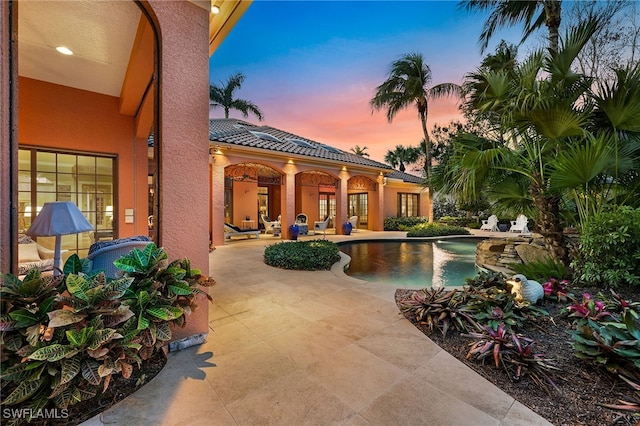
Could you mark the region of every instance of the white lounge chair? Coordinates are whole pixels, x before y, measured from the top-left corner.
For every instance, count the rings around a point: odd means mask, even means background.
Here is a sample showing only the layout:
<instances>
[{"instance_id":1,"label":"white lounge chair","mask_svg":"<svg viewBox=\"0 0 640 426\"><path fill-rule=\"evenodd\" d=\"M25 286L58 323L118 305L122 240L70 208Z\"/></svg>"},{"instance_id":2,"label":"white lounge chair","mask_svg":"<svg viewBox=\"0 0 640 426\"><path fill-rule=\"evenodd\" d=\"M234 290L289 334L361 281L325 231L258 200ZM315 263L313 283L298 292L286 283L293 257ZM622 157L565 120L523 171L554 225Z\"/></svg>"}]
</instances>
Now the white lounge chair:
<instances>
[{"instance_id":1,"label":"white lounge chair","mask_svg":"<svg viewBox=\"0 0 640 426\"><path fill-rule=\"evenodd\" d=\"M513 232L528 233L529 231L528 226L527 228L528 219L526 216L521 214L517 217L515 221L511 221L511 226L509 230L509 232Z\"/></svg>"},{"instance_id":2,"label":"white lounge chair","mask_svg":"<svg viewBox=\"0 0 640 426\"><path fill-rule=\"evenodd\" d=\"M274 233L274 225L279 225L280 221L278 220L274 221L270 221L268 216L262 213L261 218L261 219L265 227L265 234L268 233Z\"/></svg>"},{"instance_id":3,"label":"white lounge chair","mask_svg":"<svg viewBox=\"0 0 640 426\"><path fill-rule=\"evenodd\" d=\"M492 215L486 220L482 220L482 225L480 228L481 230L494 231L499 231L498 224L498 218L496 215Z\"/></svg>"},{"instance_id":4,"label":"white lounge chair","mask_svg":"<svg viewBox=\"0 0 640 426\"><path fill-rule=\"evenodd\" d=\"M327 216L324 221L315 221L314 224L314 235L316 235L321 230L326 237L326 230L328 226L330 220L332 216Z\"/></svg>"},{"instance_id":5,"label":"white lounge chair","mask_svg":"<svg viewBox=\"0 0 640 426\"><path fill-rule=\"evenodd\" d=\"M225 223L224 228L225 232L224 233L226 239L231 239L232 236L246 236L247 238L251 238L251 235L255 235L258 239L260 234L260 229L242 229L238 227L231 224Z\"/></svg>"},{"instance_id":6,"label":"white lounge chair","mask_svg":"<svg viewBox=\"0 0 640 426\"><path fill-rule=\"evenodd\" d=\"M352 227L352 232L357 232L358 228L357 226L358 222L358 216L354 215L355 216L351 216L348 221L351 223Z\"/></svg>"}]
</instances>

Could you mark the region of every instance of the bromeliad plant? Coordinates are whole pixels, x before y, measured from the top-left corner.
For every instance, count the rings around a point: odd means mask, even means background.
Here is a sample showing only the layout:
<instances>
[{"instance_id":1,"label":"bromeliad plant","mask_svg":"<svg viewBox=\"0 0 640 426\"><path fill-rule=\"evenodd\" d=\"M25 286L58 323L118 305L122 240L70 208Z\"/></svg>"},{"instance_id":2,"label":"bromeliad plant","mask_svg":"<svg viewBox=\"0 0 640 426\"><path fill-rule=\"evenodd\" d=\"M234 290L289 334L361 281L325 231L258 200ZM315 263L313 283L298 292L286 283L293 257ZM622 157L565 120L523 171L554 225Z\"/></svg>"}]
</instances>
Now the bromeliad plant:
<instances>
[{"instance_id":1,"label":"bromeliad plant","mask_svg":"<svg viewBox=\"0 0 640 426\"><path fill-rule=\"evenodd\" d=\"M400 308L402 312L408 314L418 323L425 324L432 330L436 327L441 331L444 338L446 338L448 330L452 326L459 331L467 331L470 326L477 328L479 327L471 315L465 310L465 294L456 289L445 292L444 286L436 289L431 288L427 288L413 292L410 299L405 301L400 304Z\"/></svg>"},{"instance_id":2,"label":"bromeliad plant","mask_svg":"<svg viewBox=\"0 0 640 426\"><path fill-rule=\"evenodd\" d=\"M513 381L520 381L522 377L529 376L534 382L548 393L550 393L549 386L559 392L561 392L551 377L558 370L545 355L534 351L534 340L514 332L503 324L499 324L495 330L487 326L482 326L482 332L473 332L465 335L475 340L470 345L466 358L480 361L484 363L486 359L492 358L496 367L502 366Z\"/></svg>"},{"instance_id":3,"label":"bromeliad plant","mask_svg":"<svg viewBox=\"0 0 640 426\"><path fill-rule=\"evenodd\" d=\"M614 319L611 313L605 310L605 305L602 301L593 299L589 293L584 293L582 302L578 302L574 299L572 299L574 303L567 308L570 317L578 318L578 322L581 324L589 320L598 321L606 319Z\"/></svg>"},{"instance_id":4,"label":"bromeliad plant","mask_svg":"<svg viewBox=\"0 0 640 426\"><path fill-rule=\"evenodd\" d=\"M615 320L613 316L611 321L599 323L590 318L578 324L576 331L572 332L572 345L576 351L575 356L581 359L594 361L613 372L617 372L627 369L640 369L640 330L635 323L636 315L632 310L626 309L623 313L621 322Z\"/></svg>"},{"instance_id":5,"label":"bromeliad plant","mask_svg":"<svg viewBox=\"0 0 640 426\"><path fill-rule=\"evenodd\" d=\"M569 293L568 292L569 280L559 280L553 277L543 284L544 296L547 299L553 300L564 303L568 300Z\"/></svg>"}]
</instances>

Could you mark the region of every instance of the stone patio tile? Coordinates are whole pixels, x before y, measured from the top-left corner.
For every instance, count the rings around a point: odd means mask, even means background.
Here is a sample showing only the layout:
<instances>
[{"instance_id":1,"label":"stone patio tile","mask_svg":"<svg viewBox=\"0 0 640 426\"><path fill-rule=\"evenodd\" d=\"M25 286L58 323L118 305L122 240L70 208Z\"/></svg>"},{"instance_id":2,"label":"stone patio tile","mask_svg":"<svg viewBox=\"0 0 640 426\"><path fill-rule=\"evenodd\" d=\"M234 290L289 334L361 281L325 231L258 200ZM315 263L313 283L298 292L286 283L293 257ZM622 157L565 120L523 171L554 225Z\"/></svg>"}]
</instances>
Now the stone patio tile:
<instances>
[{"instance_id":1,"label":"stone patio tile","mask_svg":"<svg viewBox=\"0 0 640 426\"><path fill-rule=\"evenodd\" d=\"M320 383L357 412L390 388L400 379L406 377L406 373L400 369L355 345L350 345L327 355L308 368L309 373Z\"/></svg>"},{"instance_id":2,"label":"stone patio tile","mask_svg":"<svg viewBox=\"0 0 640 426\"><path fill-rule=\"evenodd\" d=\"M460 426L464 425L473 426L499 426L499 421L476 408L434 387L430 384L413 378L408 378L398 383L359 412L362 417L373 425L381 426L396 425L415 425Z\"/></svg>"},{"instance_id":3,"label":"stone patio tile","mask_svg":"<svg viewBox=\"0 0 640 426\"><path fill-rule=\"evenodd\" d=\"M203 347L212 351L217 356L227 354L247 347L263 340L252 332L241 323L233 318L223 324L219 324L221 321L213 322L213 331L209 333L207 340Z\"/></svg>"},{"instance_id":4,"label":"stone patio tile","mask_svg":"<svg viewBox=\"0 0 640 426\"><path fill-rule=\"evenodd\" d=\"M310 379L304 371L295 371L254 390L244 398L235 401L227 406L229 411L239 425L293 425L316 425L321 426L342 423L355 414L350 408L320 385Z\"/></svg>"},{"instance_id":5,"label":"stone patio tile","mask_svg":"<svg viewBox=\"0 0 640 426\"><path fill-rule=\"evenodd\" d=\"M363 338L378 331L386 327L386 323L376 319L367 315L365 310L359 310L352 311L341 311L340 313L328 316L318 321L325 324L330 328L354 340Z\"/></svg>"},{"instance_id":6,"label":"stone patio tile","mask_svg":"<svg viewBox=\"0 0 640 426\"><path fill-rule=\"evenodd\" d=\"M277 335L266 342L283 354L290 358L297 366L302 367L315 362L320 358L350 344L354 341L339 333L333 331L324 325L319 323L308 323Z\"/></svg>"},{"instance_id":7,"label":"stone patio tile","mask_svg":"<svg viewBox=\"0 0 640 426\"><path fill-rule=\"evenodd\" d=\"M262 307L240 313L235 316L236 319L259 337L265 340L301 325L309 323L309 321L278 305L273 304L271 305Z\"/></svg>"},{"instance_id":8,"label":"stone patio tile","mask_svg":"<svg viewBox=\"0 0 640 426\"><path fill-rule=\"evenodd\" d=\"M451 355L445 351L441 351L430 360L430 362L418 368L413 374L416 379L428 383L441 390L481 410L498 419L504 418L514 402L513 398L475 372Z\"/></svg>"},{"instance_id":9,"label":"stone patio tile","mask_svg":"<svg viewBox=\"0 0 640 426\"><path fill-rule=\"evenodd\" d=\"M208 369L206 379L226 406L236 400L243 398L254 390L288 373L294 369L294 363L288 358L280 353L264 342L260 342L240 350L213 358L216 368Z\"/></svg>"},{"instance_id":10,"label":"stone patio tile","mask_svg":"<svg viewBox=\"0 0 640 426\"><path fill-rule=\"evenodd\" d=\"M358 341L357 345L365 349L388 362L408 372L410 372L423 365L430 362L433 356L443 350L440 347L417 330L414 325L405 320L394 324L378 331Z\"/></svg>"}]
</instances>

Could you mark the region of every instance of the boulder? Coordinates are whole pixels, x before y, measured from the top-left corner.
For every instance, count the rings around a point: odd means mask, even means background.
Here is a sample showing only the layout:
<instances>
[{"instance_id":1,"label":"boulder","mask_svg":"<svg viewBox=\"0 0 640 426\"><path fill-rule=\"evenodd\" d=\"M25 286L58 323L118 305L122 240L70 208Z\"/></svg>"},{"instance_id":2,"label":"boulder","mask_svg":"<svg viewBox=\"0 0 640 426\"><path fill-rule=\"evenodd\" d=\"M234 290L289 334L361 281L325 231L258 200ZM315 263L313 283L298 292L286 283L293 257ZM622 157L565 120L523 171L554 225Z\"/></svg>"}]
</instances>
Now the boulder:
<instances>
[{"instance_id":1,"label":"boulder","mask_svg":"<svg viewBox=\"0 0 640 426\"><path fill-rule=\"evenodd\" d=\"M537 244L520 244L515 246L515 250L520 258L524 264L527 264L536 261L541 261L545 260L550 257L549 252L545 247Z\"/></svg>"}]
</instances>

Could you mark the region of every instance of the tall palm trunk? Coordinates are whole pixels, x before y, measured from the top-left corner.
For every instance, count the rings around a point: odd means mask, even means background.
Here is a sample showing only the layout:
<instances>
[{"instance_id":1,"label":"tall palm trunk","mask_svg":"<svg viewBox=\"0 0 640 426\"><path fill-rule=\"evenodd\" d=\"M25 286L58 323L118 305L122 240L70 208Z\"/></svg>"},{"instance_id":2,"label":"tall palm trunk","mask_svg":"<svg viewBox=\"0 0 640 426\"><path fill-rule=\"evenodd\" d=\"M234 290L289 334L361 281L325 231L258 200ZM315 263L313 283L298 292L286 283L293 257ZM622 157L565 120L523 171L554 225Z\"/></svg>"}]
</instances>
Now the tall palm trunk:
<instances>
[{"instance_id":1,"label":"tall palm trunk","mask_svg":"<svg viewBox=\"0 0 640 426\"><path fill-rule=\"evenodd\" d=\"M560 196L554 196L544 195L542 189L538 183L533 182L530 187L530 192L535 206L540 214L539 220L537 224L538 228L544 239L545 243L549 249L553 258L558 261L562 262L565 266L569 266L570 261L569 256L569 251L563 235L563 228L561 224L559 210L560 212Z\"/></svg>"},{"instance_id":2,"label":"tall palm trunk","mask_svg":"<svg viewBox=\"0 0 640 426\"><path fill-rule=\"evenodd\" d=\"M432 151L431 147L431 143L427 128L427 110L426 106L422 106L418 106L425 143L425 163L424 168L426 181L427 183L428 195L430 199L429 206L429 210L427 213L429 223L433 223L433 207L432 202L433 198L431 180Z\"/></svg>"},{"instance_id":3,"label":"tall palm trunk","mask_svg":"<svg viewBox=\"0 0 640 426\"><path fill-rule=\"evenodd\" d=\"M559 29L561 21L561 1L557 0L543 0L543 5L545 13L545 24L549 33L549 49L554 52L558 52L559 46Z\"/></svg>"}]
</instances>

